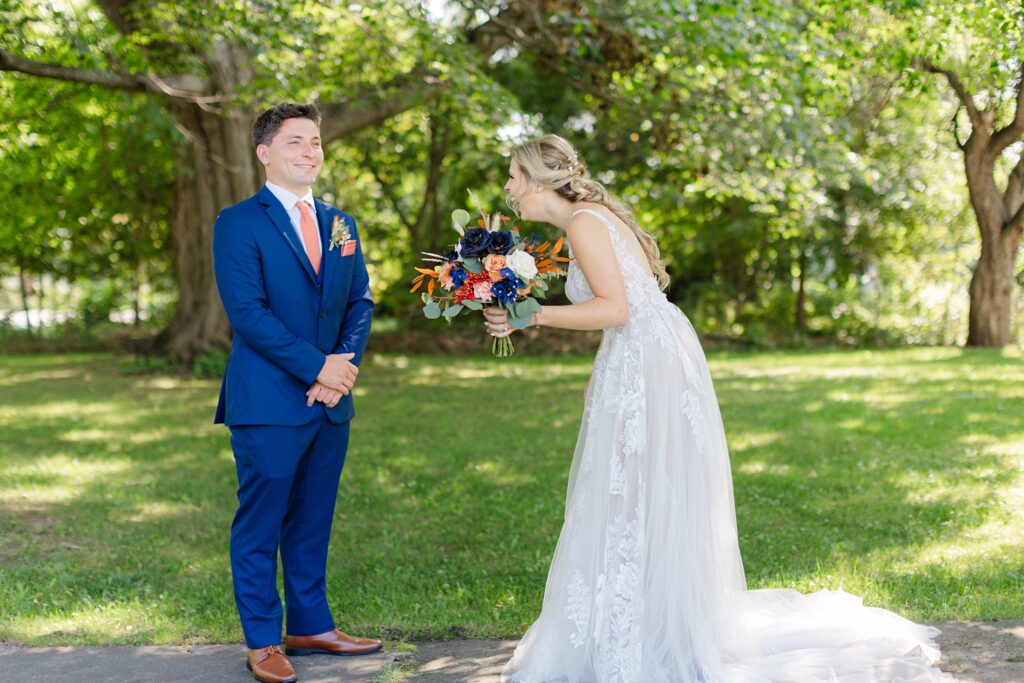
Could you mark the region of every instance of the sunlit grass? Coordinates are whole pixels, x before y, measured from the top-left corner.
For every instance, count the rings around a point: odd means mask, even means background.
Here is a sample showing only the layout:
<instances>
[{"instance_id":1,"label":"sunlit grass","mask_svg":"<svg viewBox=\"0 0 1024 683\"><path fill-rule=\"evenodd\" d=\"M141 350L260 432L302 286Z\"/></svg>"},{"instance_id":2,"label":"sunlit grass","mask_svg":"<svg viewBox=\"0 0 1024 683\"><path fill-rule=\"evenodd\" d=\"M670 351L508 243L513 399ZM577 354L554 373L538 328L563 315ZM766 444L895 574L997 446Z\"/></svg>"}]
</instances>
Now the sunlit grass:
<instances>
[{"instance_id":1,"label":"sunlit grass","mask_svg":"<svg viewBox=\"0 0 1024 683\"><path fill-rule=\"evenodd\" d=\"M1020 618L1024 609L1024 360L1018 352L911 349L894 351L710 354L732 456L741 544L751 587L843 588L917 620ZM226 430L211 423L219 383L177 376L122 376L111 356L0 357L0 640L34 644L239 641L240 637L231 591L226 541L235 504L235 473ZM524 355L512 359L370 356L359 379L357 412L336 515L329 568L329 591L335 616L345 630L412 637L519 636L536 614L564 508L565 487L590 367L589 359L540 359Z\"/></svg>"}]
</instances>

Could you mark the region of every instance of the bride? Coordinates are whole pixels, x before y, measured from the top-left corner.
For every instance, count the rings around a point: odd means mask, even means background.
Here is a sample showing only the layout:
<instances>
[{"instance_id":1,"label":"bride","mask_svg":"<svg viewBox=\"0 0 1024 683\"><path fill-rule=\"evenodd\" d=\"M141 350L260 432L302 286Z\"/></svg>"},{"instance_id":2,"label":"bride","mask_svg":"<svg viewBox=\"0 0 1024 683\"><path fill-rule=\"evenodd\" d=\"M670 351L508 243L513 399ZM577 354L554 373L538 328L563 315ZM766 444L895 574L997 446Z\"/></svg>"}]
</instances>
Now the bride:
<instances>
[{"instance_id":1,"label":"bride","mask_svg":"<svg viewBox=\"0 0 1024 683\"><path fill-rule=\"evenodd\" d=\"M807 594L781 589L747 591L739 552L730 465L722 420L705 358L691 323L662 293L669 281L654 238L639 227L631 213L590 176L573 147L561 137L548 135L513 149L505 192L523 219L547 222L566 232L573 257L565 287L572 306L544 306L531 323L558 328L605 331L586 392L584 416L570 472L564 521L548 576L541 614L522 639L501 677L507 683L839 683L952 681L937 668L936 629L918 625L886 610L864 606L860 599L839 590ZM493 336L511 335L505 310L487 309L487 324Z\"/></svg>"}]
</instances>

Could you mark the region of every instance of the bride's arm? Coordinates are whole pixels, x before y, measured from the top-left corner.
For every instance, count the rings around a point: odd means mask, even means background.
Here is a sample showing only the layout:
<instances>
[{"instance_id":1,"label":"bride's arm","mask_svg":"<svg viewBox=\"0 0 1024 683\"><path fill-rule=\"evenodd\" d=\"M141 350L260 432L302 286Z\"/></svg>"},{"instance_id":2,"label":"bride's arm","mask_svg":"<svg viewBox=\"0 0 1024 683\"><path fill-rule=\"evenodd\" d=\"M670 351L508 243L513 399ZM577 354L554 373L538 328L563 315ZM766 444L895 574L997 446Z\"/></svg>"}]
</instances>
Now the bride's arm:
<instances>
[{"instance_id":1,"label":"bride's arm","mask_svg":"<svg viewBox=\"0 0 1024 683\"><path fill-rule=\"evenodd\" d=\"M545 304L535 318L538 325L575 330L597 330L626 325L628 318L628 304L625 287L607 228L595 217L588 214L578 214L569 224L566 230L573 253L594 295L593 299L581 304L553 306ZM503 331L507 315L504 309L493 308L484 310L493 336L507 336L511 331Z\"/></svg>"}]
</instances>

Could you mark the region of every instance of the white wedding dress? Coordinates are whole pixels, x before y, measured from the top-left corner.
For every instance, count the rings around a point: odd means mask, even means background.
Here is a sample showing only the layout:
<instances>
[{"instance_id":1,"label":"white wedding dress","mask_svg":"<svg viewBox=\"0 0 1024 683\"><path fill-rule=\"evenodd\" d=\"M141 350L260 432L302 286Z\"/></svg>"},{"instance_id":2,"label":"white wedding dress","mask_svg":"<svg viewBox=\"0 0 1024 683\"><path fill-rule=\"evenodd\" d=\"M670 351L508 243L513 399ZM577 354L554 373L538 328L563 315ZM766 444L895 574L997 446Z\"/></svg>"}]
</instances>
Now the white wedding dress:
<instances>
[{"instance_id":1,"label":"white wedding dress","mask_svg":"<svg viewBox=\"0 0 1024 683\"><path fill-rule=\"evenodd\" d=\"M608 227L627 291L630 318L624 327L607 329L595 361L591 387L570 472L564 522L548 576L541 614L520 642L502 674L503 683L838 683L952 681L951 677L933 666L940 654L933 643L939 632L881 609L864 606L859 598L841 591L823 591L807 595L784 589L747 591L738 544L731 472L723 425L706 360L692 325L627 249L624 235L600 212L585 209ZM582 273L572 262L565 293L576 304L594 297Z\"/></svg>"}]
</instances>

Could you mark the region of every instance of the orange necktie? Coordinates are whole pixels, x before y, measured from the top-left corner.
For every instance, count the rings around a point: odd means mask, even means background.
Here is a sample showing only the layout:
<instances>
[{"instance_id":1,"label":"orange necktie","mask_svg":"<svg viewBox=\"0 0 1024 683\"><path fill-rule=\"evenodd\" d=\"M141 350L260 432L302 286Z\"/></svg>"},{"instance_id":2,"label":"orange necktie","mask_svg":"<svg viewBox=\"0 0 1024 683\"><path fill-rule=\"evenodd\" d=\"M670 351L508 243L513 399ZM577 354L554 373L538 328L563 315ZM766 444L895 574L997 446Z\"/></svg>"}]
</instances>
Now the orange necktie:
<instances>
[{"instance_id":1,"label":"orange necktie","mask_svg":"<svg viewBox=\"0 0 1024 683\"><path fill-rule=\"evenodd\" d=\"M309 205L304 201L299 201L296 205L300 214L300 227L305 246L306 253L315 272L319 273L321 258L317 232L317 225L312 213Z\"/></svg>"}]
</instances>

